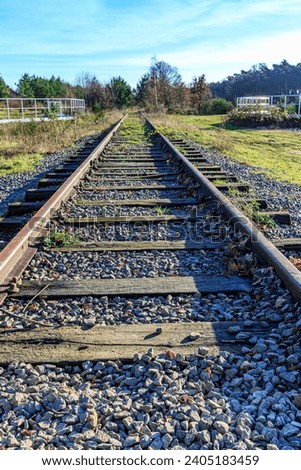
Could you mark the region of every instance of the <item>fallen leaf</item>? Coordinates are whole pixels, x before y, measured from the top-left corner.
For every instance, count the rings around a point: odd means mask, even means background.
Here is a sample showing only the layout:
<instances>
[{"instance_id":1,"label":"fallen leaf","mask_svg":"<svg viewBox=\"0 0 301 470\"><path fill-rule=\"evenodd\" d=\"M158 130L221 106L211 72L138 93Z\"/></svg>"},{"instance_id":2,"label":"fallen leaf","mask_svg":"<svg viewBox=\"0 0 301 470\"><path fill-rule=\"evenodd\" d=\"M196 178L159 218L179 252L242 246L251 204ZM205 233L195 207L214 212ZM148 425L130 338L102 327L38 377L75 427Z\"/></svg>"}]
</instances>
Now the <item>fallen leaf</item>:
<instances>
[{"instance_id":1,"label":"fallen leaf","mask_svg":"<svg viewBox=\"0 0 301 470\"><path fill-rule=\"evenodd\" d=\"M183 395L181 398L181 402L182 401L185 403L190 403L191 399L192 398L187 395Z\"/></svg>"},{"instance_id":2,"label":"fallen leaf","mask_svg":"<svg viewBox=\"0 0 301 470\"><path fill-rule=\"evenodd\" d=\"M175 358L175 354L172 350L168 350L167 349L166 354L169 358L171 360L173 360Z\"/></svg>"},{"instance_id":3,"label":"fallen leaf","mask_svg":"<svg viewBox=\"0 0 301 470\"><path fill-rule=\"evenodd\" d=\"M301 271L301 258L295 258L291 257L290 259L289 257L290 262L299 270Z\"/></svg>"},{"instance_id":4,"label":"fallen leaf","mask_svg":"<svg viewBox=\"0 0 301 470\"><path fill-rule=\"evenodd\" d=\"M30 436L34 433L33 432L32 430L23 429L21 432L22 435L26 436Z\"/></svg>"}]
</instances>

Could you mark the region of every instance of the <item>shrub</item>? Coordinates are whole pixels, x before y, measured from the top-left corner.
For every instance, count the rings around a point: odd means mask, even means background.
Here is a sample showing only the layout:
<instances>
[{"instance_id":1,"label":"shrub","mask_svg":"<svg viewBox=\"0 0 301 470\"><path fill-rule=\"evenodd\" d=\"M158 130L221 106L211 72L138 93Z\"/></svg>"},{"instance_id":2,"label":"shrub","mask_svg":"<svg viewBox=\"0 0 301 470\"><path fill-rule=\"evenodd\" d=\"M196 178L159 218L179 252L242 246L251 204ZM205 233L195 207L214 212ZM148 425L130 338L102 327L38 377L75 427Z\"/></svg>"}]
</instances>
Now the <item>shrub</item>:
<instances>
[{"instance_id":1,"label":"shrub","mask_svg":"<svg viewBox=\"0 0 301 470\"><path fill-rule=\"evenodd\" d=\"M233 104L229 101L228 101L223 98L214 98L209 100L204 103L203 104L200 109L200 114L203 115L211 115L222 114L226 114L233 108Z\"/></svg>"},{"instance_id":2,"label":"shrub","mask_svg":"<svg viewBox=\"0 0 301 470\"><path fill-rule=\"evenodd\" d=\"M242 108L235 108L230 111L224 119L224 123L236 126L236 127L253 128L261 127L284 128L301 128L301 119L297 116L291 116L288 112L276 107L263 110L262 108L254 106L247 106Z\"/></svg>"}]
</instances>

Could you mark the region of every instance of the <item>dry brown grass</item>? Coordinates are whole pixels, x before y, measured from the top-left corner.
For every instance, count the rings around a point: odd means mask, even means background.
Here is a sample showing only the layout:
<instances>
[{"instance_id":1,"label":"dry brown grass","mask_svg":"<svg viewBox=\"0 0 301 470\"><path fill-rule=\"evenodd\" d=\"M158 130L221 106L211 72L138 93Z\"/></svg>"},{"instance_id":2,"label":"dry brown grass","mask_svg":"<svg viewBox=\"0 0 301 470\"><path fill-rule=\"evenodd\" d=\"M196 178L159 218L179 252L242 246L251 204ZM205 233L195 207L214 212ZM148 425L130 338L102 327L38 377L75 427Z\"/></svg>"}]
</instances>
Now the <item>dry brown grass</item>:
<instances>
[{"instance_id":1,"label":"dry brown grass","mask_svg":"<svg viewBox=\"0 0 301 470\"><path fill-rule=\"evenodd\" d=\"M45 122L23 122L3 124L0 125L0 175L32 170L35 165L42 159L45 154L54 152L73 145L79 139L92 135L98 134L116 122L122 117L121 113L116 111L108 112L103 115L92 114L86 115L80 115L77 119L65 121L52 120Z\"/></svg>"}]
</instances>

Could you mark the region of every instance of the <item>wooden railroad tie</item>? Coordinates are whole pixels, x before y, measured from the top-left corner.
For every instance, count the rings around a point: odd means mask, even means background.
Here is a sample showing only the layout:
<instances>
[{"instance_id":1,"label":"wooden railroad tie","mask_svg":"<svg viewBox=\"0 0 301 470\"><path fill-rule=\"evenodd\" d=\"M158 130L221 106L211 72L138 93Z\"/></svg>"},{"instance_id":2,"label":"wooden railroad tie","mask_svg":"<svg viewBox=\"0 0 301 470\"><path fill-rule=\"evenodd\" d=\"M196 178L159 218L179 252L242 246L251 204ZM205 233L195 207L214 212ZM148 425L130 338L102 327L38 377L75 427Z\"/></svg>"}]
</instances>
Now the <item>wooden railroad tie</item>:
<instances>
[{"instance_id":1,"label":"wooden railroad tie","mask_svg":"<svg viewBox=\"0 0 301 470\"><path fill-rule=\"evenodd\" d=\"M170 241L163 241L145 241L131 242L117 241L113 242L109 241L97 242L85 242L59 247L51 248L51 251L68 252L83 252L120 251L141 251L150 250L154 251L177 250L199 250L201 249L212 250L225 247L227 245L222 241L217 241L205 240L201 242L176 240Z\"/></svg>"},{"instance_id":2,"label":"wooden railroad tie","mask_svg":"<svg viewBox=\"0 0 301 470\"><path fill-rule=\"evenodd\" d=\"M64 173L70 170L70 172L71 172L75 171L78 167L78 165L74 164L65 164L67 165L62 164L54 169L55 172L60 173Z\"/></svg>"},{"instance_id":3,"label":"wooden railroad tie","mask_svg":"<svg viewBox=\"0 0 301 470\"><path fill-rule=\"evenodd\" d=\"M195 222L198 220L196 216L192 215L192 216L186 215L188 216L164 215L155 215L151 216L149 215L141 216L127 215L122 216L103 216L81 217L68 217L63 220L67 224L77 225L90 224L106 224L125 223L129 224L138 223L163 223L161 222L172 223Z\"/></svg>"},{"instance_id":4,"label":"wooden railroad tie","mask_svg":"<svg viewBox=\"0 0 301 470\"><path fill-rule=\"evenodd\" d=\"M49 282L28 281L24 281L18 292L11 294L15 298L31 298L37 295L43 289L42 297L53 298L66 298L88 296L125 296L150 295L188 294L205 293L232 292L250 292L252 289L252 283L250 279L237 276L225 277L227 276L179 276L171 277L147 278L109 279L98 279L64 280L54 281L50 286L46 287Z\"/></svg>"},{"instance_id":5,"label":"wooden railroad tie","mask_svg":"<svg viewBox=\"0 0 301 470\"><path fill-rule=\"evenodd\" d=\"M67 179L72 173L71 171L61 172L56 172L55 168L53 171L48 173L45 175L45 179Z\"/></svg>"},{"instance_id":6,"label":"wooden railroad tie","mask_svg":"<svg viewBox=\"0 0 301 470\"><path fill-rule=\"evenodd\" d=\"M218 174L216 175L204 174L208 180L214 183L214 181L218 179L219 180L227 182L237 182L238 180L239 179L235 176L226 175Z\"/></svg>"},{"instance_id":7,"label":"wooden railroad tie","mask_svg":"<svg viewBox=\"0 0 301 470\"><path fill-rule=\"evenodd\" d=\"M59 178L58 179L56 174L56 178L42 178L38 183L38 188L46 188L50 186L59 186L63 184L66 181L67 177Z\"/></svg>"},{"instance_id":8,"label":"wooden railroad tie","mask_svg":"<svg viewBox=\"0 0 301 470\"><path fill-rule=\"evenodd\" d=\"M301 250L301 238L290 238L286 239L279 239L271 240L271 241L275 246L279 248L283 248L287 250Z\"/></svg>"},{"instance_id":9,"label":"wooden railroad tie","mask_svg":"<svg viewBox=\"0 0 301 470\"><path fill-rule=\"evenodd\" d=\"M246 183L234 183L228 182L230 183L218 184L215 185L217 189L222 190L237 189L238 191L247 192L250 190L250 185Z\"/></svg>"},{"instance_id":10,"label":"wooden railroad tie","mask_svg":"<svg viewBox=\"0 0 301 470\"><path fill-rule=\"evenodd\" d=\"M166 156L154 156L154 158L151 154L143 155L139 155L124 154L116 156L114 155L103 155L103 154L99 157L102 159L98 161L101 162L120 162L120 160L125 160L128 162L166 162L170 159Z\"/></svg>"},{"instance_id":11,"label":"wooden railroad tie","mask_svg":"<svg viewBox=\"0 0 301 470\"><path fill-rule=\"evenodd\" d=\"M149 184L151 185L137 185L107 186L83 186L81 189L85 191L130 191L153 190L162 190L166 191L177 190L186 190L188 189L187 185L180 184L176 184L169 186L157 184L158 185L153 185Z\"/></svg>"},{"instance_id":12,"label":"wooden railroad tie","mask_svg":"<svg viewBox=\"0 0 301 470\"><path fill-rule=\"evenodd\" d=\"M29 202L36 201L40 201L45 200L51 197L59 188L59 186L54 186L50 188L27 189L25 196L25 201Z\"/></svg>"},{"instance_id":13,"label":"wooden railroad tie","mask_svg":"<svg viewBox=\"0 0 301 470\"><path fill-rule=\"evenodd\" d=\"M98 165L94 165L92 166L93 170L98 171L110 171L111 173L116 171L121 170L129 172L132 171L137 172L137 170L141 170L160 171L165 172L163 171L168 171L173 169L173 167L166 165L144 164L146 165L128 164L115 164L117 165L109 164L105 163L105 164Z\"/></svg>"},{"instance_id":14,"label":"wooden railroad tie","mask_svg":"<svg viewBox=\"0 0 301 470\"><path fill-rule=\"evenodd\" d=\"M7 215L11 216L20 215L27 214L25 213L35 212L41 208L44 204L44 201L40 201L36 202L14 202L8 205Z\"/></svg>"},{"instance_id":15,"label":"wooden railroad tie","mask_svg":"<svg viewBox=\"0 0 301 470\"><path fill-rule=\"evenodd\" d=\"M185 157L191 162L193 163L196 162L203 163L203 164L207 162L208 162L208 160L200 155L201 156L192 156L188 154L185 153L184 156Z\"/></svg>"},{"instance_id":16,"label":"wooden railroad tie","mask_svg":"<svg viewBox=\"0 0 301 470\"><path fill-rule=\"evenodd\" d=\"M232 202L237 203L235 202L245 205L251 204L255 202L259 209L267 209L268 205L267 201L265 199L261 199L246 197L238 197Z\"/></svg>"},{"instance_id":17,"label":"wooden railroad tie","mask_svg":"<svg viewBox=\"0 0 301 470\"><path fill-rule=\"evenodd\" d=\"M98 165L103 165L107 164L112 165L117 165L121 163L124 164L134 164L139 167L145 165L152 165L150 164L159 165L168 165L170 162L170 160L166 158L129 158L123 157L125 158L107 158L99 160L98 159L95 163Z\"/></svg>"},{"instance_id":18,"label":"wooden railroad tie","mask_svg":"<svg viewBox=\"0 0 301 470\"><path fill-rule=\"evenodd\" d=\"M199 204L200 200L196 198L173 198L171 199L159 199L137 200L132 199L124 200L104 200L100 201L88 200L76 200L76 205L93 206L140 206L151 207L162 206L166 207L170 206L174 206L195 205Z\"/></svg>"},{"instance_id":19,"label":"wooden railroad tie","mask_svg":"<svg viewBox=\"0 0 301 470\"><path fill-rule=\"evenodd\" d=\"M54 363L58 364L83 362L88 360L92 361L113 360L132 360L134 354L142 354L147 352L149 348L153 348L155 354L167 354L171 356L179 353L183 355L197 354L199 347L207 347L210 354L217 354L224 350L235 353L240 353L245 341L228 332L229 328L233 326L233 322L223 321L219 322L210 322L143 324L110 326L95 326L89 329L73 326L67 326L56 328L46 327L25 331L8 332L0 328L0 364L8 364L12 362L41 363ZM260 326L246 327L243 322L234 322L241 328L241 332L261 338L267 338L270 332L270 328L264 328Z\"/></svg>"},{"instance_id":20,"label":"wooden railroad tie","mask_svg":"<svg viewBox=\"0 0 301 470\"><path fill-rule=\"evenodd\" d=\"M290 215L288 211L266 211L262 212L259 212L259 215L265 215L272 218L275 222L286 225L290 225L291 223L291 219Z\"/></svg>"},{"instance_id":21,"label":"wooden railroad tie","mask_svg":"<svg viewBox=\"0 0 301 470\"><path fill-rule=\"evenodd\" d=\"M13 232L20 229L23 226L25 222L23 218L7 217L2 217L4 218L0 218L0 231Z\"/></svg>"},{"instance_id":22,"label":"wooden railroad tie","mask_svg":"<svg viewBox=\"0 0 301 470\"><path fill-rule=\"evenodd\" d=\"M229 176L226 172L220 171L202 170L201 169L201 173L207 177L207 178L209 177L216 178L216 179L221 177L225 177ZM200 167L196 166L197 169L200 169L198 168Z\"/></svg>"},{"instance_id":23,"label":"wooden railroad tie","mask_svg":"<svg viewBox=\"0 0 301 470\"><path fill-rule=\"evenodd\" d=\"M92 181L100 181L100 178L102 178L106 181L118 181L122 180L131 181L135 181L143 179L156 179L167 181L175 181L176 177L181 173L179 172L171 172L159 174L155 173L150 174L150 173L143 174L135 173L129 175L121 173L109 173L107 174L98 172L94 172L92 176L86 174L85 179Z\"/></svg>"}]
</instances>

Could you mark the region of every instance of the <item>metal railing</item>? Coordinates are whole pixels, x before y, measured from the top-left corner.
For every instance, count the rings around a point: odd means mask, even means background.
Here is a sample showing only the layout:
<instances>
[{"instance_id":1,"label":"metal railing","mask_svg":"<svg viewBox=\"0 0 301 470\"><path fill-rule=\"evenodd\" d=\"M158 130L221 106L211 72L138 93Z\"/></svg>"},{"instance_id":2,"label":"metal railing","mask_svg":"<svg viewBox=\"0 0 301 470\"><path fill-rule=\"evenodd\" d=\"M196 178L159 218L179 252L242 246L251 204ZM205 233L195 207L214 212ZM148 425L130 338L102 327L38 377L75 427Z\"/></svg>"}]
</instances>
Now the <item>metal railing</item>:
<instances>
[{"instance_id":1,"label":"metal railing","mask_svg":"<svg viewBox=\"0 0 301 470\"><path fill-rule=\"evenodd\" d=\"M22 120L45 120L51 118L69 118L79 113L85 113L85 100L81 99L67 98L0 98L0 120L11 120L15 121Z\"/></svg>"},{"instance_id":2,"label":"metal railing","mask_svg":"<svg viewBox=\"0 0 301 470\"><path fill-rule=\"evenodd\" d=\"M295 113L301 116L301 94L292 94L290 95L271 95L255 96L251 96L237 97L237 107L254 106L258 106L263 108L278 107L283 108L285 111L288 107L295 110Z\"/></svg>"}]
</instances>

